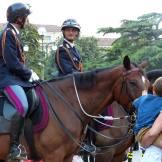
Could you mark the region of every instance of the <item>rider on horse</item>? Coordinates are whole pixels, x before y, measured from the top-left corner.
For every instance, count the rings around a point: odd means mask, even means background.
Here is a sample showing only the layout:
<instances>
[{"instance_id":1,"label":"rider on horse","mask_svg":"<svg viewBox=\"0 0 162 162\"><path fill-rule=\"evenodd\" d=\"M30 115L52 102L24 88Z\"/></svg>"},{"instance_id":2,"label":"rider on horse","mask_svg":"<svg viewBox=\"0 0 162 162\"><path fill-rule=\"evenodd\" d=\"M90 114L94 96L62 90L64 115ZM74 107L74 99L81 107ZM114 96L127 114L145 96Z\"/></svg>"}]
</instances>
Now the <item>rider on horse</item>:
<instances>
[{"instance_id":1,"label":"rider on horse","mask_svg":"<svg viewBox=\"0 0 162 162\"><path fill-rule=\"evenodd\" d=\"M62 25L61 30L63 34L64 39L62 45L59 46L57 50L55 60L57 67L59 76L62 76L73 73L74 72L82 72L83 70L82 61L81 56L79 52L75 47L74 42L79 36L81 27L80 26L75 19L68 19L64 21ZM88 145L86 143L83 148L89 152L93 152L94 151L94 147L90 145L89 139L87 139ZM82 151L84 151L83 149ZM89 136L89 133L88 134Z\"/></svg>"},{"instance_id":2,"label":"rider on horse","mask_svg":"<svg viewBox=\"0 0 162 162\"><path fill-rule=\"evenodd\" d=\"M8 157L9 160L21 159L25 159L26 155L22 153L22 151L19 145L19 137L23 128L24 123L24 119L28 110L28 103L27 98L25 92L26 88L33 86L32 85L29 80L33 81L38 79L38 77L32 78L37 74L25 66L25 56L23 51L23 47L20 40L20 30L24 28L28 20L27 17L31 12L28 6L22 3L14 3L8 7L7 12L7 19L8 23L2 32L0 36L0 79L0 88L7 98L17 111L12 120L10 139L10 149Z\"/></svg>"},{"instance_id":3,"label":"rider on horse","mask_svg":"<svg viewBox=\"0 0 162 162\"><path fill-rule=\"evenodd\" d=\"M61 30L63 34L64 39L62 45L59 46L57 50L55 60L57 67L59 76L63 76L74 72L81 72L82 70L82 61L81 56L79 52L75 47L74 42L79 36L81 26L77 23L77 21L73 19L68 19L64 21L62 25Z\"/></svg>"}]
</instances>

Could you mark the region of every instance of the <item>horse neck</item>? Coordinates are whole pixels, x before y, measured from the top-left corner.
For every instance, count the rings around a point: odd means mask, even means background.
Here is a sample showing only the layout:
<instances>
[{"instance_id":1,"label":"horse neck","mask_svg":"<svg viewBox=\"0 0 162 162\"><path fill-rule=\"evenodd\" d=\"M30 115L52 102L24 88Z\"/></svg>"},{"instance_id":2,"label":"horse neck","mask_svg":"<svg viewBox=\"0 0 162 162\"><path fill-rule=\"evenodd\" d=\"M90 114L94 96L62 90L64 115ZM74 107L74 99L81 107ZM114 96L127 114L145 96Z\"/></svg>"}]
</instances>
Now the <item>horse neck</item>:
<instances>
[{"instance_id":1,"label":"horse neck","mask_svg":"<svg viewBox=\"0 0 162 162\"><path fill-rule=\"evenodd\" d=\"M121 66L120 68L116 68L111 70L104 70L96 73L96 84L90 89L79 89L78 92L81 102L84 107L85 111L90 114L95 115L100 114L106 106L112 103L114 99L113 96L113 87L114 87L116 82L119 78L121 75L122 71L121 70Z\"/></svg>"}]
</instances>

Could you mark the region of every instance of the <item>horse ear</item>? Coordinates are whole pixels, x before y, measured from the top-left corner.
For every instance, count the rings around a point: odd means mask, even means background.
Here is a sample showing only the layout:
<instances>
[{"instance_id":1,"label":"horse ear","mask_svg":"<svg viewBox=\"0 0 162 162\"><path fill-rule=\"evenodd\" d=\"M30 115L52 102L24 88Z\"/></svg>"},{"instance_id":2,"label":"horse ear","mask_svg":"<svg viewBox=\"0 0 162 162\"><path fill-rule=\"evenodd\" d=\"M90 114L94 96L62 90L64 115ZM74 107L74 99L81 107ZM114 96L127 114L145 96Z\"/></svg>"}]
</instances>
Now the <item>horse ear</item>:
<instances>
[{"instance_id":1,"label":"horse ear","mask_svg":"<svg viewBox=\"0 0 162 162\"><path fill-rule=\"evenodd\" d=\"M147 67L149 65L149 61L147 60L144 61L139 65L138 66L143 69Z\"/></svg>"},{"instance_id":2,"label":"horse ear","mask_svg":"<svg viewBox=\"0 0 162 162\"><path fill-rule=\"evenodd\" d=\"M127 55L124 57L123 64L126 70L130 70L131 68L130 57L129 59L128 55Z\"/></svg>"}]
</instances>

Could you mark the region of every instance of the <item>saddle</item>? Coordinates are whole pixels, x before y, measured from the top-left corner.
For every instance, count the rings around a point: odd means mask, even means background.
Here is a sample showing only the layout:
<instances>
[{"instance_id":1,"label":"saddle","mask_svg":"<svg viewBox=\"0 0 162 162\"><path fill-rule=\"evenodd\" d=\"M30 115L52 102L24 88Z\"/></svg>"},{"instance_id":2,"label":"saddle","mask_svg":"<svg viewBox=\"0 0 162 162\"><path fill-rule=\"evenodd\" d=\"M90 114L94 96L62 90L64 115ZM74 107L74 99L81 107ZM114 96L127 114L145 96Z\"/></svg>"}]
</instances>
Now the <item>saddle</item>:
<instances>
[{"instance_id":1,"label":"saddle","mask_svg":"<svg viewBox=\"0 0 162 162\"><path fill-rule=\"evenodd\" d=\"M24 128L24 136L27 142L29 150L30 150L30 158L36 160L40 160L40 158L37 153L35 148L34 143L33 133L37 133L42 131L47 126L49 117L48 106L49 106L48 103L47 99L41 87L40 86L36 86L36 87L28 89L26 92L27 98L28 99L29 109L27 113ZM10 103L4 95L2 91L0 91L0 134L9 134L11 130L10 130L12 122L11 121L15 113L17 113L17 111Z\"/></svg>"},{"instance_id":2,"label":"saddle","mask_svg":"<svg viewBox=\"0 0 162 162\"><path fill-rule=\"evenodd\" d=\"M27 97L29 106L29 109L26 116L26 120L29 119L31 120L34 132L40 131L46 126L44 123L43 127L41 123L45 122L47 125L48 117L48 105L47 100L44 95L42 90L41 87L38 86L38 87L28 89L26 92ZM9 133L10 133L11 121L13 117L17 111L15 108L8 100L4 95L2 91L0 91L0 134ZM44 101L42 102L42 100L46 100ZM44 102L46 102L46 103L42 103ZM46 104L46 106L44 105Z\"/></svg>"}]
</instances>

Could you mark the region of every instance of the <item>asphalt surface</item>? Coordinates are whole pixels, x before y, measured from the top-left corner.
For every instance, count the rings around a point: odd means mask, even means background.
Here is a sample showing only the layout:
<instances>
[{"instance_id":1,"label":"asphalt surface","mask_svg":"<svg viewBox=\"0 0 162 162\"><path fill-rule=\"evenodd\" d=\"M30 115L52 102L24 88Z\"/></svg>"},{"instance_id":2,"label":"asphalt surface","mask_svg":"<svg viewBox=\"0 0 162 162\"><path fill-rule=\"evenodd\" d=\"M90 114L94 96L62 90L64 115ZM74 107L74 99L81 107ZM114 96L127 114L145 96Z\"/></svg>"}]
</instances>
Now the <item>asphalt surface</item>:
<instances>
[{"instance_id":1,"label":"asphalt surface","mask_svg":"<svg viewBox=\"0 0 162 162\"><path fill-rule=\"evenodd\" d=\"M141 152L139 151L134 151L133 154L133 158L131 162L140 162L141 154ZM81 158L77 156L74 157L72 162L83 162ZM125 161L128 162L128 161L129 160Z\"/></svg>"},{"instance_id":2,"label":"asphalt surface","mask_svg":"<svg viewBox=\"0 0 162 162\"><path fill-rule=\"evenodd\" d=\"M139 151L134 151L133 153L133 157L132 162L140 162L141 154L141 152ZM126 162L128 162L127 160Z\"/></svg>"}]
</instances>

